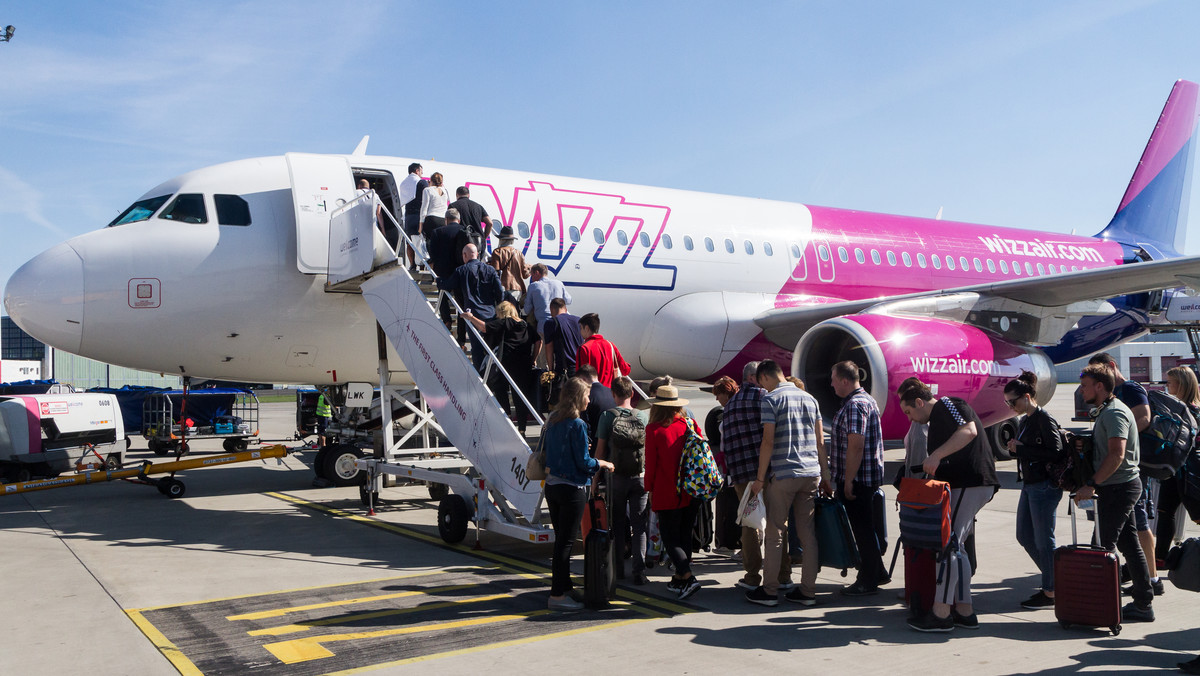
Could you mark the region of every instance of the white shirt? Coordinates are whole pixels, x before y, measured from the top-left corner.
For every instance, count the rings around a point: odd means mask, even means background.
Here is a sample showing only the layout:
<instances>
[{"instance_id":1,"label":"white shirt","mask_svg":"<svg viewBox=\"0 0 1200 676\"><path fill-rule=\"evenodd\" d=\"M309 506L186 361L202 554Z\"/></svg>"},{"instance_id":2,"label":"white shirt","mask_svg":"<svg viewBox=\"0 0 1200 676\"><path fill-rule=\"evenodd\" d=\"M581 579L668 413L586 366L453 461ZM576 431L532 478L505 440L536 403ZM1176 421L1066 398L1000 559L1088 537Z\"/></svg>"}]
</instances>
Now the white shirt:
<instances>
[{"instance_id":1,"label":"white shirt","mask_svg":"<svg viewBox=\"0 0 1200 676\"><path fill-rule=\"evenodd\" d=\"M401 210L416 197L416 187L422 177L414 173L409 173L400 183L398 187L398 191L400 206Z\"/></svg>"},{"instance_id":2,"label":"white shirt","mask_svg":"<svg viewBox=\"0 0 1200 676\"><path fill-rule=\"evenodd\" d=\"M431 185L423 193L420 213L419 222L423 223L427 216L444 217L449 203L449 193L445 186L437 187Z\"/></svg>"}]
</instances>

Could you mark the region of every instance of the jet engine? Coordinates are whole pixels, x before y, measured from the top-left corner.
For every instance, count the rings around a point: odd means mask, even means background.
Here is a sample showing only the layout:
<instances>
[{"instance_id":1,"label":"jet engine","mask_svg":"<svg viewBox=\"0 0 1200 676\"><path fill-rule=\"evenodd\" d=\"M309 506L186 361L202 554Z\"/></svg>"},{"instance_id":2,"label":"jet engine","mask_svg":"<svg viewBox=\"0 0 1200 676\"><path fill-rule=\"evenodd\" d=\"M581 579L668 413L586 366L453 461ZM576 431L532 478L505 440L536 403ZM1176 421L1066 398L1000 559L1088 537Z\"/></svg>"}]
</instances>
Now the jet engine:
<instances>
[{"instance_id":1,"label":"jet engine","mask_svg":"<svg viewBox=\"0 0 1200 676\"><path fill-rule=\"evenodd\" d=\"M905 379L914 375L933 388L935 395L961 397L973 407L989 430L993 445L1007 440L996 436L1014 431L1012 424L996 425L1013 416L1004 399L1003 387L1025 369L1038 375L1038 401L1049 401L1057 385L1052 361L1037 348L1009 341L978 327L946 320L864 313L827 320L809 329L798 342L793 352L792 371L816 398L827 416L841 404L833 389L829 373L833 364L852 359L863 371L862 386L879 402L884 436L888 439L902 438L910 424L901 411L895 389Z\"/></svg>"}]
</instances>

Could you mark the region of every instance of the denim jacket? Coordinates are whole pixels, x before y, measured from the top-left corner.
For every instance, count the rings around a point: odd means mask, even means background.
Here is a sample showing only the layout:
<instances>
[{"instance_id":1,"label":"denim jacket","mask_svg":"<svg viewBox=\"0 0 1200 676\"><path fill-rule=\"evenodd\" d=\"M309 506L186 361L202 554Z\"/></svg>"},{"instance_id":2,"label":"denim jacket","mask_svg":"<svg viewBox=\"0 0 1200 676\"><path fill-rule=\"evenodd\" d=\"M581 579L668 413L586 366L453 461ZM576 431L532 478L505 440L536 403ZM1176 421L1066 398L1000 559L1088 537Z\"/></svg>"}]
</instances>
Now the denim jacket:
<instances>
[{"instance_id":1,"label":"denim jacket","mask_svg":"<svg viewBox=\"0 0 1200 676\"><path fill-rule=\"evenodd\" d=\"M574 418L556 422L543 432L546 455L546 465L548 474L579 486L590 485L591 477L599 467L598 463L589 453L589 446L587 425L582 419Z\"/></svg>"}]
</instances>

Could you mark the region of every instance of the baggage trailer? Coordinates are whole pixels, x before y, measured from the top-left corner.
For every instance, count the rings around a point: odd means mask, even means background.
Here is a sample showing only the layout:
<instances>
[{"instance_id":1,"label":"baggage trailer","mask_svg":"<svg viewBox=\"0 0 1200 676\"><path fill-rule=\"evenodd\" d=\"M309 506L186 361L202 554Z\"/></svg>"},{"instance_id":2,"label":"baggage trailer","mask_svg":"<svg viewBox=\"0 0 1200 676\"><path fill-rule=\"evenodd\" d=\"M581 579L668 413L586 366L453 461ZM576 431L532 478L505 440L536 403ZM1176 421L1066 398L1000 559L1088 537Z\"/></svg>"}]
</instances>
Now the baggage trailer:
<instances>
[{"instance_id":1,"label":"baggage trailer","mask_svg":"<svg viewBox=\"0 0 1200 676\"><path fill-rule=\"evenodd\" d=\"M84 393L17 395L0 398L0 468L7 482L27 481L35 476L54 477L85 464L103 465L109 469L121 469L126 448L123 419L115 397L110 394Z\"/></svg>"},{"instance_id":2,"label":"baggage trailer","mask_svg":"<svg viewBox=\"0 0 1200 676\"><path fill-rule=\"evenodd\" d=\"M222 388L215 389L167 390L151 393L143 403L142 434L148 441L149 450L161 456L180 451L187 453L187 441L198 439L223 439L223 447L228 452L238 452L246 450L251 439L257 443L259 432L259 403L255 393L247 390Z\"/></svg>"},{"instance_id":3,"label":"baggage trailer","mask_svg":"<svg viewBox=\"0 0 1200 676\"><path fill-rule=\"evenodd\" d=\"M179 498L185 496L186 488L184 482L174 476L176 472L192 469L198 469L271 458L282 458L288 455L289 449L281 445L274 445L260 449L156 463L145 461L137 468L104 470L86 470L75 474L47 479L25 481L0 485L0 494L7 495L64 487L121 480L141 484L155 486L161 493L169 498ZM151 478L156 474L170 474L161 478Z\"/></svg>"}]
</instances>

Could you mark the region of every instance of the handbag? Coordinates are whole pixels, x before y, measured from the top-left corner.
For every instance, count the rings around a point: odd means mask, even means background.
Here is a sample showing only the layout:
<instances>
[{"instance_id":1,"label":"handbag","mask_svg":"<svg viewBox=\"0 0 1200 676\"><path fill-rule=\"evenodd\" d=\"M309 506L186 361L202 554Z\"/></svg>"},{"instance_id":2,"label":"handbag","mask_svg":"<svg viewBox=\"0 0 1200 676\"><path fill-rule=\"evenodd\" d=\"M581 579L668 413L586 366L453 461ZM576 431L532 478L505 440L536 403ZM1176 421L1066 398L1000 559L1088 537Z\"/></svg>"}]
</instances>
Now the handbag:
<instances>
[{"instance_id":1,"label":"handbag","mask_svg":"<svg viewBox=\"0 0 1200 676\"><path fill-rule=\"evenodd\" d=\"M737 523L744 527L759 530L765 530L767 520L765 507L761 494L754 494L747 488L743 493L738 509L737 518Z\"/></svg>"},{"instance_id":2,"label":"handbag","mask_svg":"<svg viewBox=\"0 0 1200 676\"><path fill-rule=\"evenodd\" d=\"M536 449L530 455L527 461L525 469L525 475L529 480L542 481L547 478L546 463L546 455L543 444L545 438L543 434L539 439Z\"/></svg>"},{"instance_id":3,"label":"handbag","mask_svg":"<svg viewBox=\"0 0 1200 676\"><path fill-rule=\"evenodd\" d=\"M615 346L610 341L610 348L612 360L613 370L612 379L620 378L623 374L622 374L618 364L616 356Z\"/></svg>"}]
</instances>

